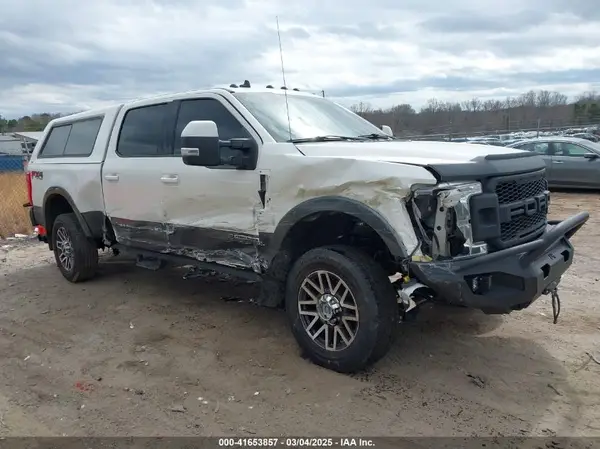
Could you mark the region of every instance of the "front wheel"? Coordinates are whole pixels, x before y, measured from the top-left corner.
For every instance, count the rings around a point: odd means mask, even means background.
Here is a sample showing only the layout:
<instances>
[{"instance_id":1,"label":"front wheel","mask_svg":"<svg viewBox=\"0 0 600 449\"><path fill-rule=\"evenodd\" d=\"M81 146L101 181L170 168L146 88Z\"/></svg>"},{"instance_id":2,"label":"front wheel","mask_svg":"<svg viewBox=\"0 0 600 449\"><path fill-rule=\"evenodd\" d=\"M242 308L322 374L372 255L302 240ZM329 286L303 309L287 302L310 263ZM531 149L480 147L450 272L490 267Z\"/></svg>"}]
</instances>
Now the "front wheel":
<instances>
[{"instance_id":1,"label":"front wheel","mask_svg":"<svg viewBox=\"0 0 600 449\"><path fill-rule=\"evenodd\" d=\"M396 293L383 269L368 255L352 247L339 246L328 248L319 248L308 251L296 261L288 276L286 292L286 308L295 338L307 357L317 364L337 371L347 373L359 371L383 357L391 346L398 320L398 309Z\"/></svg>"},{"instance_id":2,"label":"front wheel","mask_svg":"<svg viewBox=\"0 0 600 449\"><path fill-rule=\"evenodd\" d=\"M52 229L52 235L53 249L57 265L64 277L69 281L74 283L84 281L93 277L96 273L98 262L98 252L97 248L85 235L74 213L60 214L55 220Z\"/></svg>"}]
</instances>

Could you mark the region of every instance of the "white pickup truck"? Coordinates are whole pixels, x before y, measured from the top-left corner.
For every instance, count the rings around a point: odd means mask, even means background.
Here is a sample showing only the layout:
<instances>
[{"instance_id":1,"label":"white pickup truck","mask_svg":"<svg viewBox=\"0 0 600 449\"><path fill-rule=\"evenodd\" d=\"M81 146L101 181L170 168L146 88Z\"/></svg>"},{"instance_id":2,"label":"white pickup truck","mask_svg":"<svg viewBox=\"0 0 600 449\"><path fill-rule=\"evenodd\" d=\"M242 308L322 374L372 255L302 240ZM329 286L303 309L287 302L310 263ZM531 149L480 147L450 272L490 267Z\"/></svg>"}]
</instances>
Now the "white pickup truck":
<instances>
[{"instance_id":1,"label":"white pickup truck","mask_svg":"<svg viewBox=\"0 0 600 449\"><path fill-rule=\"evenodd\" d=\"M402 142L331 100L293 90L236 86L183 93L130 102L52 120L37 144L27 168L32 223L54 254L60 271L67 280L78 283L95 276L99 248L135 254L139 265L153 270L171 264L215 270L259 280L262 284L261 305L285 308L299 346L316 363L341 372L356 372L383 357L392 343L397 323L426 300L500 313L526 308L541 295L555 292L560 278L572 263L574 250L568 239L589 219L584 211L559 223L547 221L549 201L544 161L533 153L481 145L438 142Z\"/></svg>"}]
</instances>

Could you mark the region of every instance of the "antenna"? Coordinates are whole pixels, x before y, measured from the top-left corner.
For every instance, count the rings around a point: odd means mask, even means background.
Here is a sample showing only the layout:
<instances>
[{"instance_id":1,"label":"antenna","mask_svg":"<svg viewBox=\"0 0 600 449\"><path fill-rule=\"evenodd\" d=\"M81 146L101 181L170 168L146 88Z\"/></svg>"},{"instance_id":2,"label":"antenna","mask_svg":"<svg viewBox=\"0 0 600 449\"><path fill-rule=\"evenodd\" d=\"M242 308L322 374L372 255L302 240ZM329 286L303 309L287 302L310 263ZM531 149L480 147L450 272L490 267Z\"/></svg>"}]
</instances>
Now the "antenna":
<instances>
[{"instance_id":1,"label":"antenna","mask_svg":"<svg viewBox=\"0 0 600 449\"><path fill-rule=\"evenodd\" d=\"M286 83L284 66L283 57L283 53L281 39L278 17L277 15L276 18L277 30L278 38L281 64L282 76L283 80L285 101L288 125L289 139L291 140L293 139L291 129L291 124L290 117Z\"/></svg>"}]
</instances>

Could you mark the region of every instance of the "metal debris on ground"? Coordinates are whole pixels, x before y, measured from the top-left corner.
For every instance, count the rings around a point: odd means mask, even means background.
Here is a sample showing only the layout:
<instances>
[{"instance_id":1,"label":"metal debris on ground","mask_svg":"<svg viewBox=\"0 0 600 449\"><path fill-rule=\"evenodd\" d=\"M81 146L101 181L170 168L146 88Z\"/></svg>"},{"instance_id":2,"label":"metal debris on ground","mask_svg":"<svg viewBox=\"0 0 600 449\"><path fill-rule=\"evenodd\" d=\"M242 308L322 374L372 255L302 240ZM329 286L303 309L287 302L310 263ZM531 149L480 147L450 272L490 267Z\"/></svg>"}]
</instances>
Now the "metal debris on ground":
<instances>
[{"instance_id":1,"label":"metal debris on ground","mask_svg":"<svg viewBox=\"0 0 600 449\"><path fill-rule=\"evenodd\" d=\"M170 408L170 411L178 413L185 413L187 409L182 405L175 405Z\"/></svg>"},{"instance_id":2,"label":"metal debris on ground","mask_svg":"<svg viewBox=\"0 0 600 449\"><path fill-rule=\"evenodd\" d=\"M553 384L548 383L547 386L554 391L557 395L562 396L562 394L557 388L552 385Z\"/></svg>"},{"instance_id":3,"label":"metal debris on ground","mask_svg":"<svg viewBox=\"0 0 600 449\"><path fill-rule=\"evenodd\" d=\"M600 360L594 356L591 352L586 352L586 353L590 358L590 360L594 362L599 365L600 365Z\"/></svg>"},{"instance_id":4,"label":"metal debris on ground","mask_svg":"<svg viewBox=\"0 0 600 449\"><path fill-rule=\"evenodd\" d=\"M467 375L470 379L472 383L481 388L484 388L485 386L485 381L480 377L475 375L467 374Z\"/></svg>"}]
</instances>

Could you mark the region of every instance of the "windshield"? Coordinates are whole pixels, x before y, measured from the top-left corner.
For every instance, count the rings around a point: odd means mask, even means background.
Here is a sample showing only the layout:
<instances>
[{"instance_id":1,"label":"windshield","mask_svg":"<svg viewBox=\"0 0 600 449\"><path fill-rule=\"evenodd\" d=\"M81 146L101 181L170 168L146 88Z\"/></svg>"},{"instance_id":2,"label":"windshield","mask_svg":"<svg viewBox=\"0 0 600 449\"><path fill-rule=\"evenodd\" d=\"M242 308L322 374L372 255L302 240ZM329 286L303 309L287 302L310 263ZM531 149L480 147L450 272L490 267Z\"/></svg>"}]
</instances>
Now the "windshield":
<instances>
[{"instance_id":1,"label":"windshield","mask_svg":"<svg viewBox=\"0 0 600 449\"><path fill-rule=\"evenodd\" d=\"M288 95L287 99L289 107L290 128L288 125L288 117L286 109L286 96L278 93L262 92L245 92L233 94L249 111L271 135L278 142L284 142L299 139L309 139L321 136L338 136L355 137L376 134L382 138L389 138L380 129L359 116L329 100L319 97Z\"/></svg>"}]
</instances>

